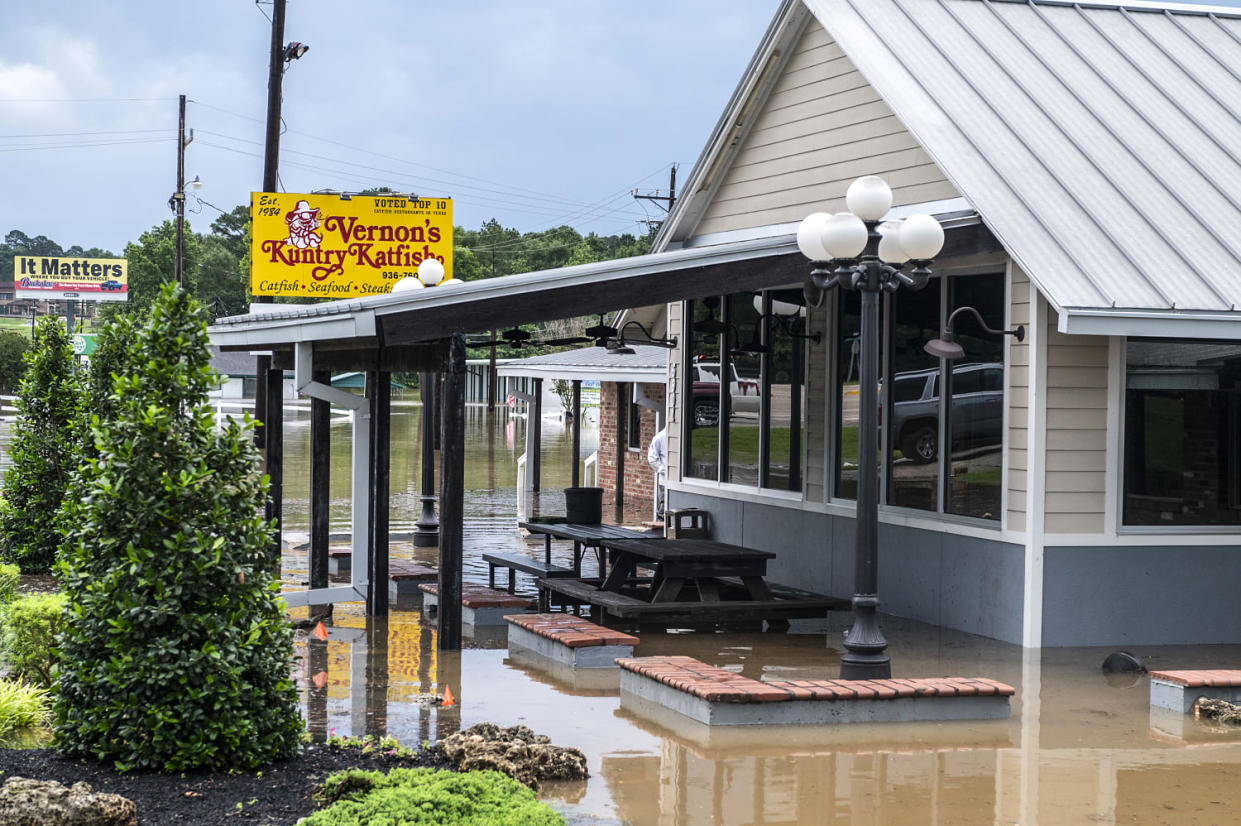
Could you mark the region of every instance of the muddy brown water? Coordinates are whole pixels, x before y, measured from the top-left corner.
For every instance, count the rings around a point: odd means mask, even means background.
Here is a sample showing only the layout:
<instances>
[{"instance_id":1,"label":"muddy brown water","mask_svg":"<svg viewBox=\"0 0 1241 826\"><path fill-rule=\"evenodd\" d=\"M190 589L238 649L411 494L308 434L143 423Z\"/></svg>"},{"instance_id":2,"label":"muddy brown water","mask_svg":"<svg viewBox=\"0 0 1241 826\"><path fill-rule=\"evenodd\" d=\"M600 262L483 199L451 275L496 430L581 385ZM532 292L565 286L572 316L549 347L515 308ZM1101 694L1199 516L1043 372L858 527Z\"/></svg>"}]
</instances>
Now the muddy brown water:
<instances>
[{"instance_id":1,"label":"muddy brown water","mask_svg":"<svg viewBox=\"0 0 1241 826\"><path fill-rule=\"evenodd\" d=\"M1241 824L1241 730L1219 730L1178 715L1151 715L1147 677L1105 678L1098 668L1110 649L1056 649L1039 652L892 617L884 621L896 676L988 676L1015 686L1012 718L1007 721L713 729L619 696L617 675L554 670L506 651L503 630L470 637L461 653L438 652L434 624L423 619L416 601L397 602L386 621L366 620L359 604L338 605L327 642L298 635L298 681L312 734L391 734L409 745L438 738L478 722L522 724L587 753L590 780L545 788L541 794L575 823L592 824L1107 824ZM757 679L835 678L848 619L797 622L789 633L719 633L709 630L643 628L636 655L685 654ZM523 449L523 422L492 421L472 410L467 439L466 579L485 583L486 567L478 557L486 549L539 553L515 534L515 461ZM392 531L410 531L418 512L418 408L397 408L393 414ZM285 518L290 538L305 532L308 435L304 414L291 411L286 446ZM1150 668L1226 667L1241 662L1241 645L1135 648ZM347 531L349 482L348 421L342 417L333 426L332 530ZM544 445L544 510L556 512L555 491L568 484L568 435L551 427ZM305 552L286 550L284 577L290 584L305 578ZM429 707L418 696L447 690L457 699L451 708ZM396 542L394 556L434 560L435 553ZM557 543L556 558L568 560L569 546Z\"/></svg>"}]
</instances>

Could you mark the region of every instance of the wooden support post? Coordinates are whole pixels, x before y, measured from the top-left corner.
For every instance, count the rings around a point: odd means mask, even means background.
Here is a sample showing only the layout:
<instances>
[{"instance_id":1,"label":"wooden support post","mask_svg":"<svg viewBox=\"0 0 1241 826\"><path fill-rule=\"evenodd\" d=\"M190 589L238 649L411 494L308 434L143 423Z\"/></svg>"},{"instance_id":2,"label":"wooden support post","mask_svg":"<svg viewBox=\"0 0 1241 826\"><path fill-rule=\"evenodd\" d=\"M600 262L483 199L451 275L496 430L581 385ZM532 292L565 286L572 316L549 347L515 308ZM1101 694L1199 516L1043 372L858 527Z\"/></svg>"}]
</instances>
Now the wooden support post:
<instances>
[{"instance_id":1,"label":"wooden support post","mask_svg":"<svg viewBox=\"0 0 1241 826\"><path fill-rule=\"evenodd\" d=\"M368 371L366 375L367 395L371 402L370 431L371 457L368 490L369 513L368 566L367 615L374 617L386 617L388 612L389 532L390 409L391 374L383 371Z\"/></svg>"},{"instance_id":2,"label":"wooden support post","mask_svg":"<svg viewBox=\"0 0 1241 826\"><path fill-rule=\"evenodd\" d=\"M581 399L581 379L575 379L572 383L572 460L571 485L576 488L580 486L581 444L581 418L582 414Z\"/></svg>"},{"instance_id":3,"label":"wooden support post","mask_svg":"<svg viewBox=\"0 0 1241 826\"><path fill-rule=\"evenodd\" d=\"M366 734L381 738L387 734L388 724L388 694L389 672L388 625L386 618L376 618L368 621L365 629L366 639L365 688L352 686L352 690L366 690ZM385 587L373 589L387 594L386 584Z\"/></svg>"},{"instance_id":4,"label":"wooden support post","mask_svg":"<svg viewBox=\"0 0 1241 826\"><path fill-rule=\"evenodd\" d=\"M284 371L280 369L269 369L266 377L267 405L267 420L263 429L267 432L265 444L266 472L270 479L269 494L265 516L268 521L275 520L275 532L272 551L274 572L279 575L282 562L282 497L283 475L283 387Z\"/></svg>"},{"instance_id":5,"label":"wooden support post","mask_svg":"<svg viewBox=\"0 0 1241 826\"><path fill-rule=\"evenodd\" d=\"M445 373L441 401L443 427L441 445L440 533L438 582L438 617L439 649L449 651L461 650L462 608L461 604L463 555L465 418L464 389L466 351L464 333L453 333L450 342L449 362Z\"/></svg>"},{"instance_id":6,"label":"wooden support post","mask_svg":"<svg viewBox=\"0 0 1241 826\"><path fill-rule=\"evenodd\" d=\"M308 565L310 589L325 588L329 585L330 465L330 402L321 399L311 398L310 427L311 456L310 473L310 540ZM315 371L312 376L313 382L330 385L330 373L326 371Z\"/></svg>"},{"instance_id":7,"label":"wooden support post","mask_svg":"<svg viewBox=\"0 0 1241 826\"><path fill-rule=\"evenodd\" d=\"M617 383L616 428L616 468L615 491L615 520L618 525L624 521L624 485L625 461L627 450L627 437L626 428L628 420L628 410L630 387L629 383Z\"/></svg>"},{"instance_id":8,"label":"wooden support post","mask_svg":"<svg viewBox=\"0 0 1241 826\"><path fill-rule=\"evenodd\" d=\"M528 407L527 428L533 428L534 433L532 456L527 456L527 463L531 473L533 492L538 493L541 489L541 457L542 435L541 429L542 417L542 400L543 378L534 378L534 399L532 411Z\"/></svg>"}]
</instances>

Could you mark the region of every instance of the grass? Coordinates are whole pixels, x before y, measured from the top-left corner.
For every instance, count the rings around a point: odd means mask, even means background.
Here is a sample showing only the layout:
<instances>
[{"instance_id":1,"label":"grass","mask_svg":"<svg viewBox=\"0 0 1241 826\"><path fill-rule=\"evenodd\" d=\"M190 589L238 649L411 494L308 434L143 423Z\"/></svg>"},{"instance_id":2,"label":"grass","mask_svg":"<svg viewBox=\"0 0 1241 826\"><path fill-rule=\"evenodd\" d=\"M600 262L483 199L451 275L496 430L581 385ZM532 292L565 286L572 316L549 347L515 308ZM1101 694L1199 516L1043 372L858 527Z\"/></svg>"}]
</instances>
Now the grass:
<instances>
[{"instance_id":1,"label":"grass","mask_svg":"<svg viewBox=\"0 0 1241 826\"><path fill-rule=\"evenodd\" d=\"M332 804L299 822L300 826L362 826L373 823L392 824L434 824L470 826L563 826L564 820L558 813L537 799L532 791L511 778L494 771L457 772L443 770L398 768L386 773L351 770L329 776L323 785L323 796Z\"/></svg>"},{"instance_id":2,"label":"grass","mask_svg":"<svg viewBox=\"0 0 1241 826\"><path fill-rule=\"evenodd\" d=\"M49 691L21 680L0 679L0 737L6 737L20 729L36 726L43 726L49 721L51 696Z\"/></svg>"}]
</instances>

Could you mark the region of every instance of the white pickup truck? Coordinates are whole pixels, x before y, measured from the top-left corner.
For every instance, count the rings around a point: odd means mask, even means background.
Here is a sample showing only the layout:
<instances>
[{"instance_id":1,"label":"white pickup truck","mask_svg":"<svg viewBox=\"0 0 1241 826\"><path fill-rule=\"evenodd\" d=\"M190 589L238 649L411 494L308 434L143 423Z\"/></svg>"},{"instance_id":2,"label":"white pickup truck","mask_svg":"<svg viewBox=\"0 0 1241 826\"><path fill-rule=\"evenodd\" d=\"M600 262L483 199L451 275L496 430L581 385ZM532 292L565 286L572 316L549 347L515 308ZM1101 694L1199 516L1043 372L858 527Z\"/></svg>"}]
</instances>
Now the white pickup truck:
<instances>
[{"instance_id":1,"label":"white pickup truck","mask_svg":"<svg viewBox=\"0 0 1241 826\"><path fill-rule=\"evenodd\" d=\"M719 425L719 363L701 362L693 365L693 422L695 427L707 427ZM760 381L740 377L734 364L729 364L731 374L729 387L731 410L735 413L747 413L758 414L760 407Z\"/></svg>"}]
</instances>

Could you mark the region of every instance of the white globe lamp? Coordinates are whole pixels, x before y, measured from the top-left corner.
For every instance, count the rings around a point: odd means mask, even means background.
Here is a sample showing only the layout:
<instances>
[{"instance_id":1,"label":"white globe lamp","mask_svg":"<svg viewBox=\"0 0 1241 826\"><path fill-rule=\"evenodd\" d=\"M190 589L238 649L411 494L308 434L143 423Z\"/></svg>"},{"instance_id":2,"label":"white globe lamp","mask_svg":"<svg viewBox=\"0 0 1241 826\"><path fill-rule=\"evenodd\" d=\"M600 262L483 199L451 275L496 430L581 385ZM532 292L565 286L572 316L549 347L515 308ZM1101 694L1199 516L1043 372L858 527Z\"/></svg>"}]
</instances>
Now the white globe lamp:
<instances>
[{"instance_id":1,"label":"white globe lamp","mask_svg":"<svg viewBox=\"0 0 1241 826\"><path fill-rule=\"evenodd\" d=\"M863 221L878 221L891 209L893 198L891 189L881 177L871 175L858 178L850 186L846 194L846 205L851 212Z\"/></svg>"},{"instance_id":2,"label":"white globe lamp","mask_svg":"<svg viewBox=\"0 0 1241 826\"><path fill-rule=\"evenodd\" d=\"M822 241L823 233L827 223L832 217L828 212L816 212L808 216L800 223L797 233L797 242L800 252L812 261L826 260L831 257L823 245Z\"/></svg>"},{"instance_id":3,"label":"white globe lamp","mask_svg":"<svg viewBox=\"0 0 1241 826\"><path fill-rule=\"evenodd\" d=\"M860 217L850 211L833 214L825 224L821 237L821 243L830 258L853 258L861 254L868 242L868 230Z\"/></svg>"},{"instance_id":4,"label":"white globe lamp","mask_svg":"<svg viewBox=\"0 0 1241 826\"><path fill-rule=\"evenodd\" d=\"M396 293L419 290L425 288L423 283L417 278L412 276L405 276L397 281L392 288L391 293Z\"/></svg>"},{"instance_id":5,"label":"white globe lamp","mask_svg":"<svg viewBox=\"0 0 1241 826\"><path fill-rule=\"evenodd\" d=\"M417 273L418 277L422 284L429 287L438 284L443 280L445 272L443 264L437 258L426 258L419 264Z\"/></svg>"},{"instance_id":6,"label":"white globe lamp","mask_svg":"<svg viewBox=\"0 0 1241 826\"><path fill-rule=\"evenodd\" d=\"M909 259L901 243L901 233L903 222L899 221L889 221L883 223L879 228L881 237L878 247L878 255L881 260L890 264L901 264Z\"/></svg>"},{"instance_id":7,"label":"white globe lamp","mask_svg":"<svg viewBox=\"0 0 1241 826\"><path fill-rule=\"evenodd\" d=\"M935 258L942 249L945 237L943 229L939 222L931 216L919 213L904 220L900 233L900 244L910 260L925 261Z\"/></svg>"}]
</instances>

